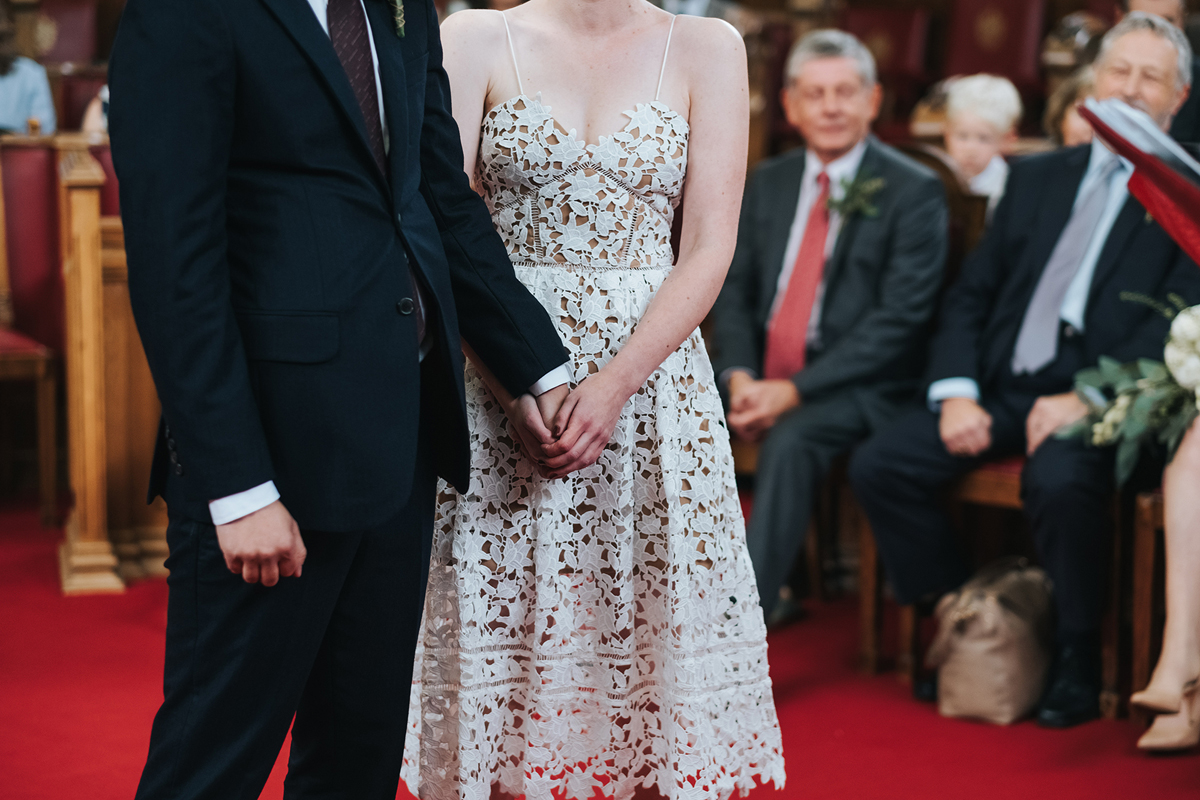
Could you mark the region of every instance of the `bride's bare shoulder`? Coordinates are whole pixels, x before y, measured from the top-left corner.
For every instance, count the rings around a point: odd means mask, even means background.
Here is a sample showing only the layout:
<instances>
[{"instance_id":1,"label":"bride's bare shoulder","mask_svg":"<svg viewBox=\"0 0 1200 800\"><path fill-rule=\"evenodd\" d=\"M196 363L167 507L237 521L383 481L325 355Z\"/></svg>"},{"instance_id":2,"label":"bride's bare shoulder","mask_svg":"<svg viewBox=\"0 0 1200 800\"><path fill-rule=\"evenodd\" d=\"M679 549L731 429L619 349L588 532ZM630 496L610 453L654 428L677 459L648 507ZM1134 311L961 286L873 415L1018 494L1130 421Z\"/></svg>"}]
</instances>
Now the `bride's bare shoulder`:
<instances>
[{"instance_id":1,"label":"bride's bare shoulder","mask_svg":"<svg viewBox=\"0 0 1200 800\"><path fill-rule=\"evenodd\" d=\"M500 12L484 9L466 9L454 13L447 17L441 25L440 31L443 42L448 44L452 42L459 47L466 48L478 54L481 47L485 52L504 45L505 39L504 21Z\"/></svg>"},{"instance_id":2,"label":"bride's bare shoulder","mask_svg":"<svg viewBox=\"0 0 1200 800\"><path fill-rule=\"evenodd\" d=\"M689 68L710 75L715 71L738 65L745 69L746 52L742 37L732 25L721 19L683 15L676 17L673 35L672 58L679 57Z\"/></svg>"}]
</instances>

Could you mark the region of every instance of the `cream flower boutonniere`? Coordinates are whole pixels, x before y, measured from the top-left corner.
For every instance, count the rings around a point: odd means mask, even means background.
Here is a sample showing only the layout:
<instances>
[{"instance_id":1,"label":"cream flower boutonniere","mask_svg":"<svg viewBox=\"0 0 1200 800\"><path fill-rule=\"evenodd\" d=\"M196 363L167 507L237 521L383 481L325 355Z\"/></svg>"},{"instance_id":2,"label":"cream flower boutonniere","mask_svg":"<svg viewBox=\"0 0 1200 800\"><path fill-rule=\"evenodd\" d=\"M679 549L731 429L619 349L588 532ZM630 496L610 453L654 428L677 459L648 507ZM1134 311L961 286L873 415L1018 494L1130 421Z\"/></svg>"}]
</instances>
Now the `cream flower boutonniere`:
<instances>
[{"instance_id":1,"label":"cream flower boutonniere","mask_svg":"<svg viewBox=\"0 0 1200 800\"><path fill-rule=\"evenodd\" d=\"M827 208L845 218L857 213L867 217L877 217L880 209L873 203L873 198L886 187L886 182L883 178L860 175L851 180L841 180L842 197L836 200L831 193L827 201Z\"/></svg>"},{"instance_id":2,"label":"cream flower boutonniere","mask_svg":"<svg viewBox=\"0 0 1200 800\"><path fill-rule=\"evenodd\" d=\"M398 37L403 38L405 35L405 16L403 0L387 0L391 9L396 33Z\"/></svg>"}]
</instances>

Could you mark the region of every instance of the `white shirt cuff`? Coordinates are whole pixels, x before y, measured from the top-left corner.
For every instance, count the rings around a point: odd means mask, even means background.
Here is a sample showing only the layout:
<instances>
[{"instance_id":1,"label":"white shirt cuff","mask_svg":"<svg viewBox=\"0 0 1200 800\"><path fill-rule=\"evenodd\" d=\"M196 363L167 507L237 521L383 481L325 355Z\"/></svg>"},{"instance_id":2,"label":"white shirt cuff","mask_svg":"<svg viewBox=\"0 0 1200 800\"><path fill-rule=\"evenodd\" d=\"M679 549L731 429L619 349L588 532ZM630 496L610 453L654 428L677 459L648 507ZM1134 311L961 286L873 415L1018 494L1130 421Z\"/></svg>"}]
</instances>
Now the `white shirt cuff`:
<instances>
[{"instance_id":1,"label":"white shirt cuff","mask_svg":"<svg viewBox=\"0 0 1200 800\"><path fill-rule=\"evenodd\" d=\"M565 363L548 373L530 387L529 392L536 397L562 385L570 383L571 375L568 369L568 365Z\"/></svg>"},{"instance_id":2,"label":"white shirt cuff","mask_svg":"<svg viewBox=\"0 0 1200 800\"><path fill-rule=\"evenodd\" d=\"M214 525L222 525L230 523L264 508L280 499L280 495L272 480L250 489L227 497L211 501L208 505Z\"/></svg>"},{"instance_id":3,"label":"white shirt cuff","mask_svg":"<svg viewBox=\"0 0 1200 800\"><path fill-rule=\"evenodd\" d=\"M980 394L977 382L971 378L959 377L939 380L931 384L928 391L927 399L930 409L935 412L939 411L941 402L947 399L956 398L966 398L978 402L980 398Z\"/></svg>"}]
</instances>

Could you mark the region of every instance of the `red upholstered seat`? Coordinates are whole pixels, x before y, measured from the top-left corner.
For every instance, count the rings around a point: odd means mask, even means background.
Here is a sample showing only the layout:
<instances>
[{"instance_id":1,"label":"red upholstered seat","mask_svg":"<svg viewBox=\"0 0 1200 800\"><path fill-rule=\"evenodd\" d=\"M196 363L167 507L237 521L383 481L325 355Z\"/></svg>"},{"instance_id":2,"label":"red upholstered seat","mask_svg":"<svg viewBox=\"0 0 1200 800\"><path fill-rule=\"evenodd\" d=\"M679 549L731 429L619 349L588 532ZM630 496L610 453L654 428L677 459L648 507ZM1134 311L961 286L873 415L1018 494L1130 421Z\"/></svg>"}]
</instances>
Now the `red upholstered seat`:
<instances>
[{"instance_id":1,"label":"red upholstered seat","mask_svg":"<svg viewBox=\"0 0 1200 800\"><path fill-rule=\"evenodd\" d=\"M945 75L966 75L984 72L1008 77L1023 92L1040 92L1039 55L1043 31L1046 4L1045 0L953 0L945 68Z\"/></svg>"},{"instance_id":2,"label":"red upholstered seat","mask_svg":"<svg viewBox=\"0 0 1200 800\"><path fill-rule=\"evenodd\" d=\"M1027 459L1025 456L1013 456L1011 457L988 462L978 468L981 471L1006 474L1007 475L1021 475Z\"/></svg>"},{"instance_id":3,"label":"red upholstered seat","mask_svg":"<svg viewBox=\"0 0 1200 800\"><path fill-rule=\"evenodd\" d=\"M32 357L40 357L46 354L47 348L30 338L11 330L0 328L0 356L27 354Z\"/></svg>"},{"instance_id":4,"label":"red upholstered seat","mask_svg":"<svg viewBox=\"0 0 1200 800\"><path fill-rule=\"evenodd\" d=\"M57 152L49 145L7 145L0 149L0 172L2 172L8 253L8 265L14 315L12 328L59 353L64 350L64 289L60 248L57 185Z\"/></svg>"},{"instance_id":5,"label":"red upholstered seat","mask_svg":"<svg viewBox=\"0 0 1200 800\"><path fill-rule=\"evenodd\" d=\"M41 60L47 63L76 62L91 63L96 57L97 23L97 3L92 0L42 0L40 14L52 21L55 38L50 50L43 55Z\"/></svg>"}]
</instances>

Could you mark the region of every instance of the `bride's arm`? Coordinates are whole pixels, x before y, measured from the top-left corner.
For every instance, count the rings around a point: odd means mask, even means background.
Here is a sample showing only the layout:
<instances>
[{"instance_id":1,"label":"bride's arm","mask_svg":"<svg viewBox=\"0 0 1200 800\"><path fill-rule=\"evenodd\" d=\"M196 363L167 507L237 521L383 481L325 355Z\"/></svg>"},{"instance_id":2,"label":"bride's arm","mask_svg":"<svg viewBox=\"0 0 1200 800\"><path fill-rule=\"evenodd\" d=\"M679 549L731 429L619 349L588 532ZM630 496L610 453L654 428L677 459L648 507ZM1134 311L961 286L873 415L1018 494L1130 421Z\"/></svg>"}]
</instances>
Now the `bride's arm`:
<instances>
[{"instance_id":1,"label":"bride's arm","mask_svg":"<svg viewBox=\"0 0 1200 800\"><path fill-rule=\"evenodd\" d=\"M450 15L441 25L441 37L444 49L443 64L449 78L451 90L451 111L459 130L464 160L464 170L471 180L474 189L476 182L476 170L482 122L490 87L492 58L488 57L496 46L503 43L504 32L493 12L478 10L463 10Z\"/></svg>"},{"instance_id":2,"label":"bride's arm","mask_svg":"<svg viewBox=\"0 0 1200 800\"><path fill-rule=\"evenodd\" d=\"M555 419L555 434L562 438L546 450L552 476L561 476L596 462L610 438L623 405L699 325L719 294L734 251L740 205L746 173L749 110L746 54L742 39L730 25L716 20L679 17L669 58L678 59L689 88L689 149L681 243L676 265L659 290L630 338L608 365L582 383L566 400Z\"/></svg>"},{"instance_id":3,"label":"bride's arm","mask_svg":"<svg viewBox=\"0 0 1200 800\"><path fill-rule=\"evenodd\" d=\"M506 37L500 20L490 11L465 10L451 15L442 25L443 63L451 88L451 112L460 133L465 171L475 189L476 168L482 122L491 88L491 69L497 49L506 46ZM461 343L464 354L476 368L485 383L505 409L530 457L536 460L540 457L539 447L551 441L548 425L567 391L566 385L534 398L529 393L514 398L463 338Z\"/></svg>"}]
</instances>

